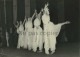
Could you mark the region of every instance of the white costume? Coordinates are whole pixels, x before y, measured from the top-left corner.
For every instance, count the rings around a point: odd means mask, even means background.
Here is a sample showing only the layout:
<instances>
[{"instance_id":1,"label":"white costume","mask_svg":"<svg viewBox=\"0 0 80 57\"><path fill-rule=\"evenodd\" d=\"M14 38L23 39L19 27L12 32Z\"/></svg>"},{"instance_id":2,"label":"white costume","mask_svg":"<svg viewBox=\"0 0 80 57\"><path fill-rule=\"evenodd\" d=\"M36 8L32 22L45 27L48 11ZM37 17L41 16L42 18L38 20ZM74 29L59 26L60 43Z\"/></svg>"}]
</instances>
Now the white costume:
<instances>
[{"instance_id":1,"label":"white costume","mask_svg":"<svg viewBox=\"0 0 80 57\"><path fill-rule=\"evenodd\" d=\"M21 25L17 28L17 33L19 34L18 41L17 48L23 47L24 45L24 40L23 42L24 36L23 34L24 30L23 24L19 24Z\"/></svg>"},{"instance_id":2,"label":"white costume","mask_svg":"<svg viewBox=\"0 0 80 57\"><path fill-rule=\"evenodd\" d=\"M46 6L45 4L44 13L42 17L42 19L44 26L44 43L45 53L48 54L49 54L49 48L51 50L51 54L53 54L55 52L56 46L55 48L56 44L56 38L58 35L60 31L62 25L69 23L69 22L59 24L55 25L50 21L50 18L48 9L47 5L48 7L48 3Z\"/></svg>"},{"instance_id":3,"label":"white costume","mask_svg":"<svg viewBox=\"0 0 80 57\"><path fill-rule=\"evenodd\" d=\"M27 49L28 45L28 29L27 24L27 20L26 18L25 26L24 37L24 48Z\"/></svg>"},{"instance_id":4,"label":"white costume","mask_svg":"<svg viewBox=\"0 0 80 57\"><path fill-rule=\"evenodd\" d=\"M27 25L27 29L28 27L27 32L27 38L28 50L31 50L32 49L32 45L33 41L32 42L33 38L33 37L32 33L33 31L32 24L32 20L28 20Z\"/></svg>"},{"instance_id":5,"label":"white costume","mask_svg":"<svg viewBox=\"0 0 80 57\"><path fill-rule=\"evenodd\" d=\"M34 21L34 31L35 35L34 33L33 45L33 51L36 52L37 51L37 47L39 47L39 51L42 52L43 44L42 32L42 28L40 27L41 21L38 17L40 17L39 15ZM42 13L38 14L41 15L41 14Z\"/></svg>"}]
</instances>

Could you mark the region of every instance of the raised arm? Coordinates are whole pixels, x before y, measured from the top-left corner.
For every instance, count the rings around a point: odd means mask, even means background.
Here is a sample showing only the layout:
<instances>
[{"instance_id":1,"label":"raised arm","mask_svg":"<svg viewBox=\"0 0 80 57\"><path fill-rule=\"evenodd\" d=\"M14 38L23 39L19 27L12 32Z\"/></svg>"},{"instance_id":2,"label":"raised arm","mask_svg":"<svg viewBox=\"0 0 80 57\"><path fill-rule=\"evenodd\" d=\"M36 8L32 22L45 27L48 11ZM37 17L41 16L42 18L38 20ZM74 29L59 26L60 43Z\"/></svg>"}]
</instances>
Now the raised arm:
<instances>
[{"instance_id":1,"label":"raised arm","mask_svg":"<svg viewBox=\"0 0 80 57\"><path fill-rule=\"evenodd\" d=\"M35 11L32 17L31 17L33 21L35 15L37 14L37 10L35 10Z\"/></svg>"},{"instance_id":2,"label":"raised arm","mask_svg":"<svg viewBox=\"0 0 80 57\"><path fill-rule=\"evenodd\" d=\"M42 16L43 9L41 9L41 10L37 17L40 19L41 19L41 14Z\"/></svg>"},{"instance_id":3,"label":"raised arm","mask_svg":"<svg viewBox=\"0 0 80 57\"><path fill-rule=\"evenodd\" d=\"M45 3L44 9L49 6L49 5L48 1L46 5Z\"/></svg>"},{"instance_id":4,"label":"raised arm","mask_svg":"<svg viewBox=\"0 0 80 57\"><path fill-rule=\"evenodd\" d=\"M49 15L49 7L48 9L49 4L48 3L46 4L45 5L43 14Z\"/></svg>"},{"instance_id":5,"label":"raised arm","mask_svg":"<svg viewBox=\"0 0 80 57\"><path fill-rule=\"evenodd\" d=\"M23 26L27 20L26 15L25 18L23 22Z\"/></svg>"}]
</instances>

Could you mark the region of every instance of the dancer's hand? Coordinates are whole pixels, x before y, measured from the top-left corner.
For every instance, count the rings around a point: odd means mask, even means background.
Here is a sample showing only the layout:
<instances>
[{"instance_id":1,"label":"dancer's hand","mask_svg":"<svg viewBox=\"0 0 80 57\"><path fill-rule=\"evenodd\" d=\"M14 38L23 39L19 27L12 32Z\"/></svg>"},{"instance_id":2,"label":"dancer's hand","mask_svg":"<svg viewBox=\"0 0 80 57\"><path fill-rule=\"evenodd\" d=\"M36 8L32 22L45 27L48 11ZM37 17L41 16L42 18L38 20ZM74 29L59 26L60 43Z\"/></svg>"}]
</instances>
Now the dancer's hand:
<instances>
[{"instance_id":1,"label":"dancer's hand","mask_svg":"<svg viewBox=\"0 0 80 57\"><path fill-rule=\"evenodd\" d=\"M41 12L43 12L43 8L42 7Z\"/></svg>"},{"instance_id":2,"label":"dancer's hand","mask_svg":"<svg viewBox=\"0 0 80 57\"><path fill-rule=\"evenodd\" d=\"M49 3L47 2L46 6L49 6Z\"/></svg>"},{"instance_id":3,"label":"dancer's hand","mask_svg":"<svg viewBox=\"0 0 80 57\"><path fill-rule=\"evenodd\" d=\"M37 10L35 8L35 13L37 13Z\"/></svg>"},{"instance_id":4,"label":"dancer's hand","mask_svg":"<svg viewBox=\"0 0 80 57\"><path fill-rule=\"evenodd\" d=\"M65 24L70 24L70 22L68 21L66 21Z\"/></svg>"}]
</instances>

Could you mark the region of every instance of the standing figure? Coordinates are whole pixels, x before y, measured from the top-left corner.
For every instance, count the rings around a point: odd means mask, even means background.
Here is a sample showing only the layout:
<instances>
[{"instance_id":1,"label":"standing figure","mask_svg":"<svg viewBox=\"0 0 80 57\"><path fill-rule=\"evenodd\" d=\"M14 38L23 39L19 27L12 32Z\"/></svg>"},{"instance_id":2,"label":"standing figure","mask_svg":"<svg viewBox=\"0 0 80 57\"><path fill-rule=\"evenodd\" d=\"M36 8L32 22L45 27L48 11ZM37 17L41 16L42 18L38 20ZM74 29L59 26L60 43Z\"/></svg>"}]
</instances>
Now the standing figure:
<instances>
[{"instance_id":1,"label":"standing figure","mask_svg":"<svg viewBox=\"0 0 80 57\"><path fill-rule=\"evenodd\" d=\"M49 31L48 29L49 27L48 28L48 23L50 20L49 11L47 10L50 10L46 7L49 5L45 5L43 14L42 19L44 31L45 35L44 33L44 45L45 53L48 54L49 54L49 38L47 34L45 33Z\"/></svg>"},{"instance_id":2,"label":"standing figure","mask_svg":"<svg viewBox=\"0 0 80 57\"><path fill-rule=\"evenodd\" d=\"M33 27L32 20L34 19L35 13L34 13L32 17L28 18L28 20L26 24L28 25L26 25L27 31L27 40L28 50L31 50L32 48L33 37L32 32L33 34ZM35 10L35 12L36 12L36 11Z\"/></svg>"},{"instance_id":3,"label":"standing figure","mask_svg":"<svg viewBox=\"0 0 80 57\"><path fill-rule=\"evenodd\" d=\"M20 23L20 24L18 28L17 29L17 33L19 34L17 47L19 50L21 46L22 48L24 44L23 38L24 40L24 34L23 36L24 28L21 20Z\"/></svg>"},{"instance_id":4,"label":"standing figure","mask_svg":"<svg viewBox=\"0 0 80 57\"><path fill-rule=\"evenodd\" d=\"M34 21L34 31L35 35L34 33L33 44L33 51L36 52L37 51L37 47L39 47L39 51L42 52L43 44L42 32L42 28L40 27L41 21L41 17L43 8L40 13L39 13Z\"/></svg>"},{"instance_id":5,"label":"standing figure","mask_svg":"<svg viewBox=\"0 0 80 57\"><path fill-rule=\"evenodd\" d=\"M28 45L28 39L27 28L28 30L27 24L27 20L25 15L24 24L25 28L24 33L24 48L27 49Z\"/></svg>"},{"instance_id":6,"label":"standing figure","mask_svg":"<svg viewBox=\"0 0 80 57\"><path fill-rule=\"evenodd\" d=\"M66 21L68 22L61 23L56 25L50 21L49 11L48 6L48 5L47 3L44 8L44 13L42 17L42 19L44 27L44 33L47 33L45 34L44 35L44 43L45 53L48 54L49 54L49 49L51 52L52 55L55 51L56 47L56 37L58 36L62 25L70 23L71 22Z\"/></svg>"}]
</instances>

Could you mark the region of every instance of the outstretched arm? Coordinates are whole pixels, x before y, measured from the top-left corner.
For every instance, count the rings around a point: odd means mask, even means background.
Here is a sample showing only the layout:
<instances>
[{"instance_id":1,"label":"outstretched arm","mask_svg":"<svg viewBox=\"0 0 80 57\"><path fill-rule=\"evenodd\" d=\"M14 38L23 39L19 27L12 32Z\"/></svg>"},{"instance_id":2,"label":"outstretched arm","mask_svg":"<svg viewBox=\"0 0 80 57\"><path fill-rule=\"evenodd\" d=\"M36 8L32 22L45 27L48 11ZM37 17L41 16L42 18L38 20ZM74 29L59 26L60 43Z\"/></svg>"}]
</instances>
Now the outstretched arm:
<instances>
[{"instance_id":1,"label":"outstretched arm","mask_svg":"<svg viewBox=\"0 0 80 57\"><path fill-rule=\"evenodd\" d=\"M69 21L65 21L67 22L60 23L58 23L62 25L69 24L71 23Z\"/></svg>"}]
</instances>

